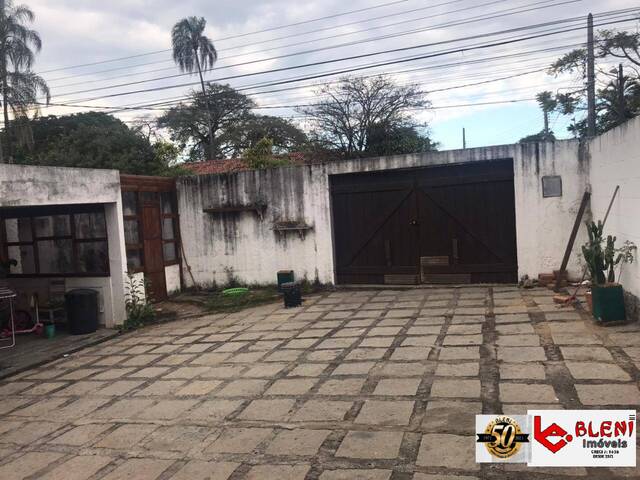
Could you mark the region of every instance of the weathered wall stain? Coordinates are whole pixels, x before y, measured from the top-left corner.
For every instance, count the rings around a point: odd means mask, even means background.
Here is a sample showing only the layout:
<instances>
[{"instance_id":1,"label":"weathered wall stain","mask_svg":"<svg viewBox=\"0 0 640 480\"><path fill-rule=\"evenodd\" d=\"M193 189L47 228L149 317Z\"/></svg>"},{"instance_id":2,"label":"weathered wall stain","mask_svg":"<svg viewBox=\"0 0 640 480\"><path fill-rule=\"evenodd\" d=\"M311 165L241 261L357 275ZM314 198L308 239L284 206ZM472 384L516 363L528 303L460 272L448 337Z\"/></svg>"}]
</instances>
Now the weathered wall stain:
<instances>
[{"instance_id":1,"label":"weathered wall stain","mask_svg":"<svg viewBox=\"0 0 640 480\"><path fill-rule=\"evenodd\" d=\"M519 269L520 274L534 275L555 268L560 259L569 234L567 226L572 224L574 208L588 183L583 159L579 160L577 141L570 140L544 144L518 144L341 161L319 164L183 178L178 180L178 193L182 235L187 258L198 283L225 282L224 269L229 266L239 279L248 283L274 283L277 270L293 269L299 277L329 283L334 282L333 246L330 203L329 176L337 174L463 163L489 160L512 159L514 163ZM562 175L565 188L563 198L543 199L540 178L545 175ZM209 214L203 212L203 208L266 203L266 209L262 218L253 212ZM274 222L297 221L313 226L302 238L295 232L274 232ZM576 272L579 266L572 261L569 271Z\"/></svg>"}]
</instances>

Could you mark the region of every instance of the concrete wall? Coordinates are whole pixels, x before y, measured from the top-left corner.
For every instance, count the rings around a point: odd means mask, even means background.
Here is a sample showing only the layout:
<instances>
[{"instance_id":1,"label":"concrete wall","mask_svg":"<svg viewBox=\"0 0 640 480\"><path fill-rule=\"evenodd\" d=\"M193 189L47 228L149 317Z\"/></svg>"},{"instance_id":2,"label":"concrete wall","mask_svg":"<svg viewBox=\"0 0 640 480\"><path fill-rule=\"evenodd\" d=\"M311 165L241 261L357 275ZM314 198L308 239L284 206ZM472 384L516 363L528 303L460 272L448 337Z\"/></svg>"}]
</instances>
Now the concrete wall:
<instances>
[{"instance_id":1,"label":"concrete wall","mask_svg":"<svg viewBox=\"0 0 640 480\"><path fill-rule=\"evenodd\" d=\"M620 186L619 193L613 205L605 227L605 233L617 236L616 246L621 246L627 239L640 247L640 116L590 141L588 147L588 152L591 158L591 173L590 177L592 192L591 206L594 220L603 220L616 186ZM640 297L640 263L637 258L633 264L623 265L620 280L626 291L636 297L628 309L631 316L640 317L638 307L638 297Z\"/></svg>"},{"instance_id":2,"label":"concrete wall","mask_svg":"<svg viewBox=\"0 0 640 480\"><path fill-rule=\"evenodd\" d=\"M186 259L198 284L225 283L231 274L246 283L274 283L278 269L293 269L299 277L334 284L334 266L329 184L329 176L337 174L512 158L514 163L519 273L532 276L558 268L583 193L588 184L588 162L582 155L577 141L560 141L555 143L536 145L512 145L342 161L323 164L181 178L177 183L181 231ZM229 213L205 213L202 209L226 205L267 204L263 219L254 212ZM542 198L541 178L546 175L562 175L564 192L561 198ZM313 227L302 239L295 232L281 233L273 231L274 222L296 219ZM572 256L569 271L574 276L578 276L579 268L576 257ZM188 285L192 281L186 271L184 277Z\"/></svg>"},{"instance_id":3,"label":"concrete wall","mask_svg":"<svg viewBox=\"0 0 640 480\"><path fill-rule=\"evenodd\" d=\"M166 288L168 295L172 295L180 292L181 288L180 271L180 267L177 263L176 265L165 266L165 274Z\"/></svg>"},{"instance_id":4,"label":"concrete wall","mask_svg":"<svg viewBox=\"0 0 640 480\"><path fill-rule=\"evenodd\" d=\"M11 207L99 203L104 204L109 248L110 277L95 277L67 278L66 289L82 287L98 289L101 299L101 323L110 326L122 323L126 317L124 298L124 273L126 266L126 253L124 249L124 236L119 174L116 170L103 170L13 165L1 164L0 169L0 207ZM29 280L35 288L41 288L42 279ZM18 282L26 288L26 279Z\"/></svg>"}]
</instances>

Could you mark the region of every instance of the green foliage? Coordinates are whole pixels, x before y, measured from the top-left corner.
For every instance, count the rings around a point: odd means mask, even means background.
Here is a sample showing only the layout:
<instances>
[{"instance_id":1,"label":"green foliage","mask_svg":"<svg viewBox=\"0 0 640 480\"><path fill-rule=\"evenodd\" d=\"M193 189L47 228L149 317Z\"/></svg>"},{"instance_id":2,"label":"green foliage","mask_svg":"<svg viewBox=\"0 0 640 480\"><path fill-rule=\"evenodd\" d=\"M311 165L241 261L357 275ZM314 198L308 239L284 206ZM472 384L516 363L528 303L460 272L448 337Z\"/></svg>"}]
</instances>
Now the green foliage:
<instances>
[{"instance_id":1,"label":"green foliage","mask_svg":"<svg viewBox=\"0 0 640 480\"><path fill-rule=\"evenodd\" d=\"M229 86L230 85L209 84L207 90L213 137L213 154L208 157L209 140L207 108L207 99L201 92L192 92L189 101L171 108L158 119L158 125L169 130L171 139L190 161L199 161L216 158L223 158L241 155L245 150L254 146L264 137L271 138L276 153L283 153L297 150L306 140L306 135L289 121L275 117L256 115L251 112L256 105L253 100Z\"/></svg>"},{"instance_id":2,"label":"green foliage","mask_svg":"<svg viewBox=\"0 0 640 480\"><path fill-rule=\"evenodd\" d=\"M430 139L428 135L420 133L416 127L407 125L384 125L379 123L372 126L368 133L366 156L379 156L396 155L414 153L419 153L436 150L438 145Z\"/></svg>"},{"instance_id":3,"label":"green foliage","mask_svg":"<svg viewBox=\"0 0 640 480\"><path fill-rule=\"evenodd\" d=\"M529 143L549 141L553 141L556 139L555 134L550 130L548 134L543 130L538 133L526 136L520 139L518 143Z\"/></svg>"},{"instance_id":4,"label":"green foliage","mask_svg":"<svg viewBox=\"0 0 640 480\"><path fill-rule=\"evenodd\" d=\"M614 71L596 70L600 85L605 85L596 91L596 134L603 133L640 114L640 80L638 70L640 66L640 32L601 30L596 33L596 46L595 59L616 60L620 61L626 74L621 77ZM576 113L585 116L587 108L587 88L581 87L571 91L559 92L549 100L556 101L553 110L562 115L573 116L571 123L568 127L568 131L577 137L584 137L587 133L587 123L585 118L575 118ZM563 55L551 65L548 72L552 75L573 74L581 83L586 78L587 50L581 47Z\"/></svg>"},{"instance_id":5,"label":"green foliage","mask_svg":"<svg viewBox=\"0 0 640 480\"><path fill-rule=\"evenodd\" d=\"M307 135L290 121L279 117L250 114L228 131L229 145L231 149L230 156L240 156L245 150L256 146L260 141L266 137L272 141L272 151L276 154L284 154L296 151L302 148L307 142Z\"/></svg>"},{"instance_id":6,"label":"green foliage","mask_svg":"<svg viewBox=\"0 0 640 480\"><path fill-rule=\"evenodd\" d=\"M151 175L170 175L175 168L172 164L176 158L168 144L151 145L149 139L136 130L130 128L117 118L102 112L87 112L70 115L40 117L32 121L33 143L32 147L24 145L16 153L16 163L72 167L117 169L124 173Z\"/></svg>"},{"instance_id":7,"label":"green foliage","mask_svg":"<svg viewBox=\"0 0 640 480\"><path fill-rule=\"evenodd\" d=\"M548 91L544 91L536 94L536 100L544 113L548 113L554 111L557 106L557 101L553 96L552 92Z\"/></svg>"},{"instance_id":8,"label":"green foliage","mask_svg":"<svg viewBox=\"0 0 640 480\"><path fill-rule=\"evenodd\" d=\"M155 321L156 317L156 313L148 299L145 286L144 280L140 279L136 279L134 275L129 273L127 279L125 297L127 317L121 330L126 331L133 330Z\"/></svg>"},{"instance_id":9,"label":"green foliage","mask_svg":"<svg viewBox=\"0 0 640 480\"><path fill-rule=\"evenodd\" d=\"M615 283L615 276L614 267L622 260L622 256L620 253L616 258L616 254L615 243L616 237L609 235L607 236L606 245L604 251L604 268L608 271L607 278L607 283Z\"/></svg>"},{"instance_id":10,"label":"green foliage","mask_svg":"<svg viewBox=\"0 0 640 480\"><path fill-rule=\"evenodd\" d=\"M257 169L266 167L272 158L272 152L273 144L272 140L265 137L259 141L256 145L248 149L245 153L244 157L251 168L255 168Z\"/></svg>"},{"instance_id":11,"label":"green foliage","mask_svg":"<svg viewBox=\"0 0 640 480\"><path fill-rule=\"evenodd\" d=\"M182 72L193 72L211 68L217 59L217 52L212 42L204 33L206 25L206 20L202 17L189 16L179 21L174 26L172 30L172 46L173 58Z\"/></svg>"},{"instance_id":12,"label":"green foliage","mask_svg":"<svg viewBox=\"0 0 640 480\"><path fill-rule=\"evenodd\" d=\"M582 246L582 252L591 276L592 283L595 285L603 285L606 283L615 283L615 267L621 263L632 263L634 259L634 254L637 248L632 242L626 241L621 248L615 248L616 237L609 235L604 241L603 230L603 223L599 220L597 223L593 222L587 222L587 229L589 240L586 244Z\"/></svg>"},{"instance_id":13,"label":"green foliage","mask_svg":"<svg viewBox=\"0 0 640 480\"><path fill-rule=\"evenodd\" d=\"M30 132L27 114L35 109L36 113L43 97L47 105L50 99L50 91L44 79L30 70L35 62L35 54L40 51L42 44L41 39L37 31L31 29L27 26L35 21L35 14L26 5L14 5L13 1L7 0L0 3L0 81L1 99L5 127L4 134L4 148L0 148L0 163L6 154L12 156L15 142L17 138L30 139ZM20 121L10 122L9 112Z\"/></svg>"},{"instance_id":14,"label":"green foliage","mask_svg":"<svg viewBox=\"0 0 640 480\"><path fill-rule=\"evenodd\" d=\"M586 244L582 246L582 252L591 276L591 280L594 285L602 285L606 282L605 273L605 267L606 269L604 254L602 247L603 239L603 225L601 221L596 222L587 222L587 229L589 240Z\"/></svg>"},{"instance_id":15,"label":"green foliage","mask_svg":"<svg viewBox=\"0 0 640 480\"><path fill-rule=\"evenodd\" d=\"M272 153L273 149L273 141L269 138L264 137L256 145L246 150L244 154L244 158L252 169L260 169L271 168L290 164L289 160L285 159L274 158Z\"/></svg>"}]
</instances>

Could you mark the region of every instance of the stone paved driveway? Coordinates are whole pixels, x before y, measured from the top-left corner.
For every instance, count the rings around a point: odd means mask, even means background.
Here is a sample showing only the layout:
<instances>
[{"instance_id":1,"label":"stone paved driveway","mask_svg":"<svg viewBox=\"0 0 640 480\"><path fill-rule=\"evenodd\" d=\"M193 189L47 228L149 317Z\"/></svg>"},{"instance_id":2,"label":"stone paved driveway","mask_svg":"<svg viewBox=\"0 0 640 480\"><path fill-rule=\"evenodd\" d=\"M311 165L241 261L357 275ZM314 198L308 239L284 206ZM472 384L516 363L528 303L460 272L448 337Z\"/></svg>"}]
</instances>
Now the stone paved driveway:
<instances>
[{"instance_id":1,"label":"stone paved driveway","mask_svg":"<svg viewBox=\"0 0 640 480\"><path fill-rule=\"evenodd\" d=\"M597 479L640 477L636 469L530 469L520 466L474 464L474 414L479 413L523 413L528 408L581 408L614 407L637 408L639 404L640 329L637 325L605 329L595 326L575 311L556 309L547 290L518 291L512 288L473 287L460 289L377 290L336 292L309 299L303 309L285 310L274 304L226 316L211 316L149 328L108 342L0 384L0 480L36 480L125 479L150 480L255 479L300 480L416 480L493 478L536 479L587 477Z\"/></svg>"}]
</instances>

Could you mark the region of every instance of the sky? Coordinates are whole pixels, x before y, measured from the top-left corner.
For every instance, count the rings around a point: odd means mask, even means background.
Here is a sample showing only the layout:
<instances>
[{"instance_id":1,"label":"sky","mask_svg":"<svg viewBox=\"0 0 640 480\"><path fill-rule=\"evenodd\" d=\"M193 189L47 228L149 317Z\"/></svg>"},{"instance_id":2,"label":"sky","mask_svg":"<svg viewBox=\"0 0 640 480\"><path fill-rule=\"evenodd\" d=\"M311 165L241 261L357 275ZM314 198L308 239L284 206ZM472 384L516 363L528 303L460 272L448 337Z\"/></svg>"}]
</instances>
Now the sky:
<instances>
[{"instance_id":1,"label":"sky","mask_svg":"<svg viewBox=\"0 0 640 480\"><path fill-rule=\"evenodd\" d=\"M23 2L36 13L34 27L41 35L44 44L33 69L47 80L52 94L52 105L42 108L40 114L65 114L91 110L112 111L121 119L132 124L142 117L152 118L168 107L147 104L181 100L198 80L196 76L182 75L171 59L170 27L185 16L203 16L207 21L206 33L219 51L215 69L206 73L206 80L228 83L253 97L259 107L257 112L289 118L304 129L312 128L297 106L313 103L320 84L337 80L341 71L365 66L351 75L389 74L398 84L418 83L433 108L412 112L416 125L427 125L431 136L444 149L462 148L462 128L466 129L467 147L512 143L543 128L543 117L534 99L536 93L545 90L560 92L582 87L582 79L570 76L552 77L544 71L555 58L586 42L586 15L638 6L635 0L394 0L308 0L304 2L277 0L183 0L179 2L164 0L28 0ZM638 24L629 13L606 17L596 15L596 24L622 20L599 28L635 30ZM569 138L566 128L570 119L553 114L550 121L557 138ZM512 32L506 30L572 18L573 21ZM562 29L574 30L525 40L520 39ZM295 82L290 80L319 75L323 77ZM345 58L376 53L363 58Z\"/></svg>"}]
</instances>

